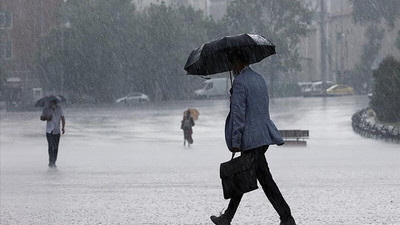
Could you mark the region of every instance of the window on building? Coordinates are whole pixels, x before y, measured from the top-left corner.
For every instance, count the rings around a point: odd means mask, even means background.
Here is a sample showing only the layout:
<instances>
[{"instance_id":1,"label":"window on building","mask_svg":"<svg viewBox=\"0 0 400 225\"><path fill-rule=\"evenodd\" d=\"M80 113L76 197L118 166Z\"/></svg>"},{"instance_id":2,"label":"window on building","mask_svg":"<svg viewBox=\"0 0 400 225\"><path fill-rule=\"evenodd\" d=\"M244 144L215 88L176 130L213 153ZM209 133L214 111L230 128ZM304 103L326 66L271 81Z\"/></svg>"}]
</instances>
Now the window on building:
<instances>
[{"instance_id":1,"label":"window on building","mask_svg":"<svg viewBox=\"0 0 400 225\"><path fill-rule=\"evenodd\" d=\"M12 44L9 40L8 42L3 42L5 43L0 42L0 56L1 56L5 59L11 59L13 55L12 48Z\"/></svg>"},{"instance_id":2,"label":"window on building","mask_svg":"<svg viewBox=\"0 0 400 225\"><path fill-rule=\"evenodd\" d=\"M12 28L13 24L13 20L12 13L10 12L6 12L6 27L8 28Z\"/></svg>"},{"instance_id":3,"label":"window on building","mask_svg":"<svg viewBox=\"0 0 400 225\"><path fill-rule=\"evenodd\" d=\"M12 13L10 12L4 11L0 11L0 29L11 28L12 28L13 21L12 20Z\"/></svg>"},{"instance_id":4,"label":"window on building","mask_svg":"<svg viewBox=\"0 0 400 225\"><path fill-rule=\"evenodd\" d=\"M6 19L5 12L1 11L0 12L0 28L5 28L6 24Z\"/></svg>"},{"instance_id":5,"label":"window on building","mask_svg":"<svg viewBox=\"0 0 400 225\"><path fill-rule=\"evenodd\" d=\"M12 50L12 42L7 42L7 44L5 46L5 58L7 59L11 59L13 54L11 53L13 53Z\"/></svg>"},{"instance_id":6,"label":"window on building","mask_svg":"<svg viewBox=\"0 0 400 225\"><path fill-rule=\"evenodd\" d=\"M33 88L33 94L34 102L35 102L41 98L43 97L43 93L42 88Z\"/></svg>"}]
</instances>

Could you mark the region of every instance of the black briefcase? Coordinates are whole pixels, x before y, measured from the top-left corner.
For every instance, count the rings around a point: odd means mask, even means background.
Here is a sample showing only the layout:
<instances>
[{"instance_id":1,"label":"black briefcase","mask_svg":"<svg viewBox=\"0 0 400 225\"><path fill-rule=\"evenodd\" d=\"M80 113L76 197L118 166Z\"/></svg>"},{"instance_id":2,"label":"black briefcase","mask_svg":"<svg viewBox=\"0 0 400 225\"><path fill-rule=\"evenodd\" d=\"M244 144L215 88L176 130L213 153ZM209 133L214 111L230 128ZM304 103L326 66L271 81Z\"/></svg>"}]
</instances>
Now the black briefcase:
<instances>
[{"instance_id":1,"label":"black briefcase","mask_svg":"<svg viewBox=\"0 0 400 225\"><path fill-rule=\"evenodd\" d=\"M252 155L248 154L242 155L234 159L234 152L230 161L225 162L220 164L220 177L222 181L223 193L225 199L229 199L233 197L243 195L244 193L252 191L258 188L256 175L254 167Z\"/></svg>"}]
</instances>

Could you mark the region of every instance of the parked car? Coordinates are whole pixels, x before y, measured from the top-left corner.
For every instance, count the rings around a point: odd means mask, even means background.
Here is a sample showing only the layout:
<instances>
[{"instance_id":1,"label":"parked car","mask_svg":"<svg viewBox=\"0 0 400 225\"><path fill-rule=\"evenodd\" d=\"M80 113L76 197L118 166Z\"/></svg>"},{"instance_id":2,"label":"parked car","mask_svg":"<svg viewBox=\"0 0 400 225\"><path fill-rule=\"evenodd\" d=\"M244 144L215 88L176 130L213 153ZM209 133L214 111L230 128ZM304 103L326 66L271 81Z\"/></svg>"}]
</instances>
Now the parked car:
<instances>
[{"instance_id":1,"label":"parked car","mask_svg":"<svg viewBox=\"0 0 400 225\"><path fill-rule=\"evenodd\" d=\"M311 89L313 82L300 82L296 84L299 86L301 94L302 93L303 94Z\"/></svg>"},{"instance_id":2,"label":"parked car","mask_svg":"<svg viewBox=\"0 0 400 225\"><path fill-rule=\"evenodd\" d=\"M354 89L351 87L346 85L340 84L336 84L327 89L326 91L328 95L336 96L349 95L354 95L355 93Z\"/></svg>"},{"instance_id":3,"label":"parked car","mask_svg":"<svg viewBox=\"0 0 400 225\"><path fill-rule=\"evenodd\" d=\"M150 100L150 98L145 94L138 92L133 92L124 97L120 98L116 100L116 103L123 103L128 104L132 103L149 102Z\"/></svg>"},{"instance_id":4,"label":"parked car","mask_svg":"<svg viewBox=\"0 0 400 225\"><path fill-rule=\"evenodd\" d=\"M195 93L196 97L201 98L223 97L229 96L230 80L227 78L215 78L208 80L204 81L205 85L203 89L196 90Z\"/></svg>"},{"instance_id":5,"label":"parked car","mask_svg":"<svg viewBox=\"0 0 400 225\"><path fill-rule=\"evenodd\" d=\"M323 87L322 87L323 82L321 81L317 82L313 82L311 86L312 87L306 88L305 89L302 96L307 97L322 96L323 92L322 94ZM326 81L326 86L329 87L333 85L335 83L332 81Z\"/></svg>"}]
</instances>

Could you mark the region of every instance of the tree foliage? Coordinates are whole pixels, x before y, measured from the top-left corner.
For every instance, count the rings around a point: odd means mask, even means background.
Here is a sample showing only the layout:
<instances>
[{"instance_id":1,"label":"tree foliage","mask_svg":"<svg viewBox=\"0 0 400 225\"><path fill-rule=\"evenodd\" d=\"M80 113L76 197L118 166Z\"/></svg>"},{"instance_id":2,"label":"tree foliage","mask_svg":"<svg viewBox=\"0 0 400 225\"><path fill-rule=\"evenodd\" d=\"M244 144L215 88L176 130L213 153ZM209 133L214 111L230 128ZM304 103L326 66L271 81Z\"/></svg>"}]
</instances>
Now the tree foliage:
<instances>
[{"instance_id":1,"label":"tree foliage","mask_svg":"<svg viewBox=\"0 0 400 225\"><path fill-rule=\"evenodd\" d=\"M69 21L70 28L65 27L54 30L43 39L40 51L38 53L38 60L42 73L42 79L46 84L46 89L63 90L67 93L74 93L78 95L87 95L95 97L100 101L111 101L132 91L141 91L156 99L163 99L184 98L192 92L201 79L183 77L184 73L183 68L186 58L192 49L211 38L211 30L215 29L215 23L198 11L192 8L161 5L152 5L143 12L136 11L135 6L128 0L117 0L113 1L103 0L68 0L62 11L62 17Z\"/></svg>"},{"instance_id":2,"label":"tree foliage","mask_svg":"<svg viewBox=\"0 0 400 225\"><path fill-rule=\"evenodd\" d=\"M387 23L390 28L394 28L396 19L400 16L400 1L396 0L352 0L353 6L353 19L357 22L362 24L373 23L379 23L383 20Z\"/></svg>"},{"instance_id":3,"label":"tree foliage","mask_svg":"<svg viewBox=\"0 0 400 225\"><path fill-rule=\"evenodd\" d=\"M197 77L186 76L183 67L191 51L206 42L228 35L233 35L246 32L262 34L271 39L277 46L278 55L270 58L264 65L263 73L289 72L300 69L299 56L296 49L300 36L304 34L312 16L311 12L297 0L276 0L234 1L229 4L227 15L222 21L217 23L205 16L203 12L192 8L175 5L167 5L163 2L157 5L153 4L143 11L137 11L131 0L68 0L64 4L59 17L70 25L52 30L43 40L37 55L42 80L47 90L62 90L67 94L84 95L92 96L101 101L109 102L132 91L142 92L157 100L180 99L188 97L201 85L203 80Z\"/></svg>"},{"instance_id":4,"label":"tree foliage","mask_svg":"<svg viewBox=\"0 0 400 225\"><path fill-rule=\"evenodd\" d=\"M396 122L400 121L400 62L392 57L388 57L383 60L378 69L373 72L374 79L375 79L373 91L373 96L370 103L371 106L376 113L379 120L383 122Z\"/></svg>"},{"instance_id":5,"label":"tree foliage","mask_svg":"<svg viewBox=\"0 0 400 225\"><path fill-rule=\"evenodd\" d=\"M353 18L356 23L367 26L365 33L367 41L363 46L363 51L359 62L351 73L351 75L349 83L356 88L356 91L361 92L363 83L368 84L372 77L372 72L371 67L379 52L381 46L381 42L385 33L385 28L380 24L384 22L390 30L394 28L396 20L400 17L400 1L396 0L352 0L353 6Z\"/></svg>"},{"instance_id":6,"label":"tree foliage","mask_svg":"<svg viewBox=\"0 0 400 225\"><path fill-rule=\"evenodd\" d=\"M297 50L297 46L301 36L306 34L307 26L311 23L313 15L310 9L299 0L233 0L228 6L226 15L223 19L223 24L227 29L227 34L250 33L256 33L261 34L270 39L276 45L276 49L279 54L271 57L263 63L263 71L268 74L275 74L279 72L288 72L297 71L301 69L300 65L299 54Z\"/></svg>"},{"instance_id":7,"label":"tree foliage","mask_svg":"<svg viewBox=\"0 0 400 225\"><path fill-rule=\"evenodd\" d=\"M353 17L354 21L363 25L376 25L382 23L380 22L385 22L391 31L395 26L396 22L400 17L400 1L396 0L351 0L353 4ZM400 51L400 31L395 43Z\"/></svg>"},{"instance_id":8,"label":"tree foliage","mask_svg":"<svg viewBox=\"0 0 400 225\"><path fill-rule=\"evenodd\" d=\"M64 27L53 30L44 38L39 53L39 64L42 70L42 77L46 84L46 89L62 89L68 93L74 93L78 95L88 95L97 97L102 100L108 101L118 95L120 90L124 90L127 83L123 78L124 76L128 77L128 68L126 68L126 57L130 55L134 51L129 44L130 41L134 41L135 34L128 40L124 41L129 35L127 32L131 25L134 19L131 15L134 9L127 0L105 1L107 0L68 0L64 6L63 11L63 17L67 18L71 26L70 28Z\"/></svg>"},{"instance_id":9,"label":"tree foliage","mask_svg":"<svg viewBox=\"0 0 400 225\"><path fill-rule=\"evenodd\" d=\"M368 91L372 77L372 71L371 67L372 67L378 55L379 51L381 47L381 42L384 36L384 32L383 29L376 26L371 25L366 29L365 34L367 41L363 46L360 61L356 64L354 69L350 73L350 75L345 82L353 87L357 93L362 93Z\"/></svg>"},{"instance_id":10,"label":"tree foliage","mask_svg":"<svg viewBox=\"0 0 400 225\"><path fill-rule=\"evenodd\" d=\"M182 95L190 95L194 90L193 82L197 79L193 77L182 77L185 73L183 67L191 51L205 42L215 38L215 23L208 18L204 17L203 13L190 7L182 7L168 6L162 4L160 5L152 5L140 15L142 25L145 25L142 30L143 31L142 46L138 60L140 65L146 65L141 73L152 78L150 83L157 93L157 96L162 96L162 99L169 99L176 98Z\"/></svg>"}]
</instances>

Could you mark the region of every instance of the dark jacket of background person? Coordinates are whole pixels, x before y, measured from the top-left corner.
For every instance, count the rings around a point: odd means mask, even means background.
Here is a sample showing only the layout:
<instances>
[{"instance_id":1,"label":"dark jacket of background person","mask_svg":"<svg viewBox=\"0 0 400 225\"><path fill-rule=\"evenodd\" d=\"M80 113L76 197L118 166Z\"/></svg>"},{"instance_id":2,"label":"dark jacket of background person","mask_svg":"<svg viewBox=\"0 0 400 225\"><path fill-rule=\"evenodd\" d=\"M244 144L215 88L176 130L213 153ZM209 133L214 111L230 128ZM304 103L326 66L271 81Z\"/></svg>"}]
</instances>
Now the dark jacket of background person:
<instances>
[{"instance_id":1,"label":"dark jacket of background person","mask_svg":"<svg viewBox=\"0 0 400 225\"><path fill-rule=\"evenodd\" d=\"M184 138L190 142L188 143L193 143L192 136L193 131L192 128L195 124L193 119L190 115L190 114L189 110L188 112L185 116L181 122L181 129L183 130L184 134Z\"/></svg>"}]
</instances>

